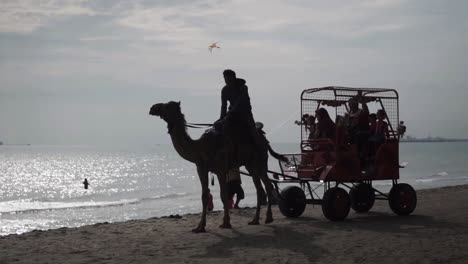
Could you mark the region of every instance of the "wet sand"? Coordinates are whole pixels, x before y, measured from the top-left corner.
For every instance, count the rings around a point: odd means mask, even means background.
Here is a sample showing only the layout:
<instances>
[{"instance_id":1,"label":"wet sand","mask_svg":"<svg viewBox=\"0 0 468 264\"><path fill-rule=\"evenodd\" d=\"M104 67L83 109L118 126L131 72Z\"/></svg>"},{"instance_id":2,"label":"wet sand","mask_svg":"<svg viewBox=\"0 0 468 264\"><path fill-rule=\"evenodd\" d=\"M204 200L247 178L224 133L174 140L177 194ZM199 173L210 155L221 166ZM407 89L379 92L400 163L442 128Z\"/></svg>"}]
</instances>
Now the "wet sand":
<instances>
[{"instance_id":1,"label":"wet sand","mask_svg":"<svg viewBox=\"0 0 468 264\"><path fill-rule=\"evenodd\" d=\"M304 214L299 218L293 219L285 218L275 206L273 213L276 220L270 225L247 226L254 213L253 209L233 210L231 216L233 229L221 229L217 227L222 221L222 212L213 212L208 215L207 233L195 234L190 231L198 224L199 214L185 215L180 218L157 218L109 224L99 224L77 228L64 228L46 231L35 231L25 234L0 237L0 263L222 263L226 264L235 263L383 263L468 263L468 185L418 191L418 206L411 216L404 217L393 215L386 201L377 201L370 213L358 214L352 211L347 219L341 222L331 222L325 219L319 206L308 205ZM265 210L261 210L263 220Z\"/></svg>"}]
</instances>

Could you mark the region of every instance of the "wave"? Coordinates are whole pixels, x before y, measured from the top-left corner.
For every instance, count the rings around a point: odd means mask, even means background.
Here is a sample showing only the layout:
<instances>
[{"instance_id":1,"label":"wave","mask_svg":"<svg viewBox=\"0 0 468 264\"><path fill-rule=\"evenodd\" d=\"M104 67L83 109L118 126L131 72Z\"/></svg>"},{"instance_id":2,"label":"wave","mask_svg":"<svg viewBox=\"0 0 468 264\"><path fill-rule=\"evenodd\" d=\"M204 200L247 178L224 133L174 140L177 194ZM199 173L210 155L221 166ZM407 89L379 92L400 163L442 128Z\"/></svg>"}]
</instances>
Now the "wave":
<instances>
[{"instance_id":1,"label":"wave","mask_svg":"<svg viewBox=\"0 0 468 264\"><path fill-rule=\"evenodd\" d=\"M452 178L448 178L449 174L447 172L443 171L436 173L429 176L424 177L422 178L418 178L414 181L419 182L429 182L445 180L449 180Z\"/></svg>"},{"instance_id":2,"label":"wave","mask_svg":"<svg viewBox=\"0 0 468 264\"><path fill-rule=\"evenodd\" d=\"M467 180L468 178L468 177L464 177L446 178L439 178L433 177L431 178L424 178L416 179L416 182L425 183L433 182L438 181L452 181L463 180Z\"/></svg>"},{"instance_id":3,"label":"wave","mask_svg":"<svg viewBox=\"0 0 468 264\"><path fill-rule=\"evenodd\" d=\"M93 201L71 202L45 202L29 200L16 200L12 201L0 202L0 214L7 214L24 213L41 211L54 210L82 209L98 208L105 207L112 207L129 205L134 204L138 204L146 201L172 198L186 196L186 193L174 193L176 194L158 195L160 196L147 197L136 199L123 199L115 201Z\"/></svg>"}]
</instances>

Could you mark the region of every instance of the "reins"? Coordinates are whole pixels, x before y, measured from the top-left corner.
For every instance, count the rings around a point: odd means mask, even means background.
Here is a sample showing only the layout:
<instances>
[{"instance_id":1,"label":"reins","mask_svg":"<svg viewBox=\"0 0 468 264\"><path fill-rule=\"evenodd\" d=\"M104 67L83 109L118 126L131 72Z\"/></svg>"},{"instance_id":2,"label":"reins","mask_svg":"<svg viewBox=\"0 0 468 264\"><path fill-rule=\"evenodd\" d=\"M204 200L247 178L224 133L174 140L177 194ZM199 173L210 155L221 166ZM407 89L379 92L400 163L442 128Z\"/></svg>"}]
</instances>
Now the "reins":
<instances>
[{"instance_id":1,"label":"reins","mask_svg":"<svg viewBox=\"0 0 468 264\"><path fill-rule=\"evenodd\" d=\"M195 128L203 128L212 127L213 125L214 124L198 123L186 123L185 125L186 127Z\"/></svg>"}]
</instances>

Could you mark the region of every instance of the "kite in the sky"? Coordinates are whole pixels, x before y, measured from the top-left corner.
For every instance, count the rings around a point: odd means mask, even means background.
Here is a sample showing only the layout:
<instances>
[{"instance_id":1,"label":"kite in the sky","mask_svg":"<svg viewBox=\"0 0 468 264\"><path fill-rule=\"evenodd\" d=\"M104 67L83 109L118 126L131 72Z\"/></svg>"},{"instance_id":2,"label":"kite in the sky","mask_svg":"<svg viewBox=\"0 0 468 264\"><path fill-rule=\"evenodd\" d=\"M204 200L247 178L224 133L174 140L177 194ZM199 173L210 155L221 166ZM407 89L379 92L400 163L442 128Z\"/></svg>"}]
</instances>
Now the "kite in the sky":
<instances>
[{"instance_id":1,"label":"kite in the sky","mask_svg":"<svg viewBox=\"0 0 468 264\"><path fill-rule=\"evenodd\" d=\"M216 43L212 43L208 48L211 53L214 48L219 48L217 49L222 48L217 45L218 42L214 42Z\"/></svg>"}]
</instances>

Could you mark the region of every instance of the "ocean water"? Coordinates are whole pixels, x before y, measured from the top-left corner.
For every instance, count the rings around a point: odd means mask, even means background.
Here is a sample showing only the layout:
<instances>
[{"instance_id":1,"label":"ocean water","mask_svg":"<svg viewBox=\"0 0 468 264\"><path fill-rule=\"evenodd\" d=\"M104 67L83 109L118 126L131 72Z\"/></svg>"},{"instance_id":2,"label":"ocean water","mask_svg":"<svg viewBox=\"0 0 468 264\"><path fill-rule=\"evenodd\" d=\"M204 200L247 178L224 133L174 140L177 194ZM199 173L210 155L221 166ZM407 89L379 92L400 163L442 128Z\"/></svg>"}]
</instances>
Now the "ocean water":
<instances>
[{"instance_id":1,"label":"ocean water","mask_svg":"<svg viewBox=\"0 0 468 264\"><path fill-rule=\"evenodd\" d=\"M0 235L18 234L37 229L43 230L64 227L74 227L101 222L113 222L162 216L166 215L201 212L201 188L194 165L180 158L171 145L159 145L142 148L115 148L68 146L0 146ZM400 161L408 163L405 169L401 169L401 181L409 183L416 189L420 189L462 184L468 184L468 142L451 142L449 143L408 143L400 144ZM243 185L247 198L241 202L241 206L254 206L256 202L254 185L249 177L243 177ZM274 149L281 153L294 153L298 151L298 144L273 144ZM215 210L223 208L219 198L219 186L215 180L215 185L210 187L214 197ZM391 185L390 181L374 182L378 189L388 190ZM270 157L270 170L278 170L277 162ZM82 183L85 178L90 182L89 190L85 190Z\"/></svg>"}]
</instances>

